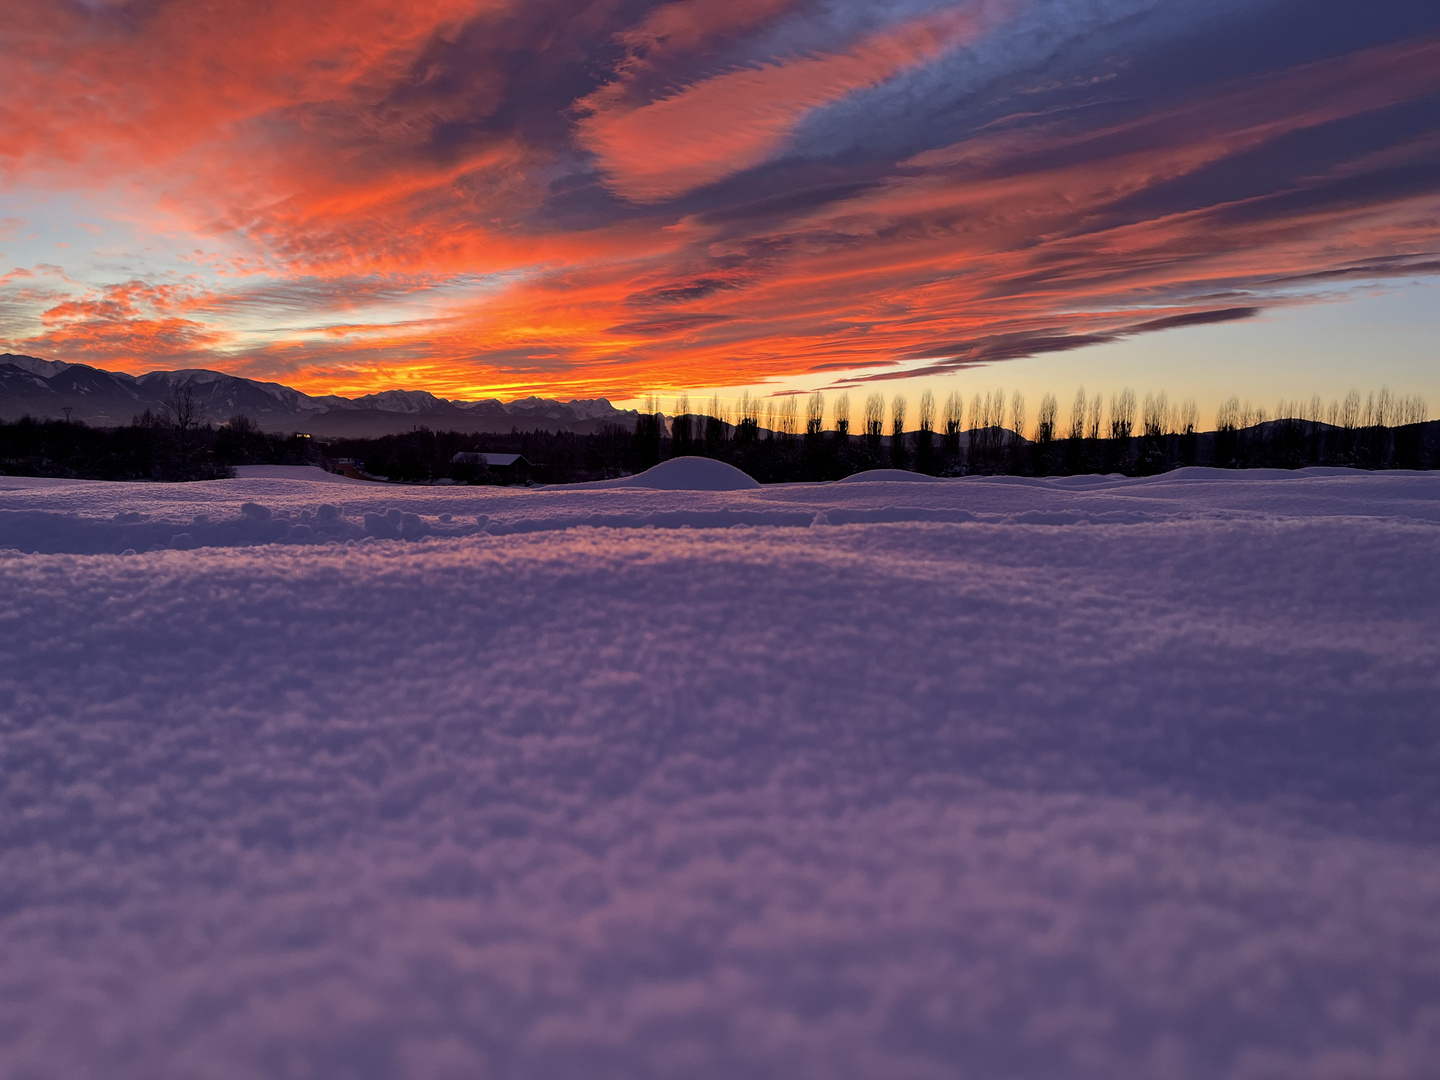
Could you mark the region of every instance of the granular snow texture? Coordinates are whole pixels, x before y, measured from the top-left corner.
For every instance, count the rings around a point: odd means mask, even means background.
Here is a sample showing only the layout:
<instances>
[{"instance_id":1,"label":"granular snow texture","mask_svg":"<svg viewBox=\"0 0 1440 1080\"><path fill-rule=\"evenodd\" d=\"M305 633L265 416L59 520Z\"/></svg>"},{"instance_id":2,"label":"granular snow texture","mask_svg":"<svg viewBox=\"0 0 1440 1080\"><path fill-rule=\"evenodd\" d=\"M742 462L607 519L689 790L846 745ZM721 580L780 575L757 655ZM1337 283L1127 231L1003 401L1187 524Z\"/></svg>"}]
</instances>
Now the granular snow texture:
<instances>
[{"instance_id":1,"label":"granular snow texture","mask_svg":"<svg viewBox=\"0 0 1440 1080\"><path fill-rule=\"evenodd\" d=\"M1183 472L1158 478L896 482L893 478L736 491L412 489L267 476L186 486L1 481L0 645L0 1076L142 1080L485 1080L951 1080L1422 1080L1440 1054L1440 476Z\"/></svg>"}]
</instances>

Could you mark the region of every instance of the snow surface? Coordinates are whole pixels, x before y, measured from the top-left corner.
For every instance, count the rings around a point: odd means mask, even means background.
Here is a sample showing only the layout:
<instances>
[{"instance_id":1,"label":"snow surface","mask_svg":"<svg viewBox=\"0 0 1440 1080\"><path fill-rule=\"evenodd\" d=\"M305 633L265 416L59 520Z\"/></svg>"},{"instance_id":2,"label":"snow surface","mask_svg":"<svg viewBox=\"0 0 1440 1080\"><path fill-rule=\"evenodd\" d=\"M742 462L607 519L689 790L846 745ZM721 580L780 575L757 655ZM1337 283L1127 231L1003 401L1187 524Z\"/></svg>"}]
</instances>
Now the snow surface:
<instances>
[{"instance_id":1,"label":"snow surface","mask_svg":"<svg viewBox=\"0 0 1440 1080\"><path fill-rule=\"evenodd\" d=\"M192 485L0 484L0 802L0 1075L8 1078L349 1078L1174 1080L1430 1078L1440 1052L1440 478L1433 474L1182 472L1161 476L789 485L729 492L399 487L259 476Z\"/></svg>"},{"instance_id":2,"label":"snow surface","mask_svg":"<svg viewBox=\"0 0 1440 1080\"><path fill-rule=\"evenodd\" d=\"M365 484L370 482L330 472L317 466L252 465L235 467L237 479L266 479L301 480L326 483L355 484Z\"/></svg>"}]
</instances>

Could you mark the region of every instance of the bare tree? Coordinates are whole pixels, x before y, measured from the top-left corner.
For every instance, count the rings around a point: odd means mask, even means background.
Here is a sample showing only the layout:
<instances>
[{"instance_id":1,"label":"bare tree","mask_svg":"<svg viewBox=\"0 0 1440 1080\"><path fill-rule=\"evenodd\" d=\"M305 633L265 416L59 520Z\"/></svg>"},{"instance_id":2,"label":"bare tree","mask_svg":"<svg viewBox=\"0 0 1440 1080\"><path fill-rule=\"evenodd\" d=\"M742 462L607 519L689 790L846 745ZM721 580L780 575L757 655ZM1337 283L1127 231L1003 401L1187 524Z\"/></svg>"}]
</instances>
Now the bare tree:
<instances>
[{"instance_id":1,"label":"bare tree","mask_svg":"<svg viewBox=\"0 0 1440 1080\"><path fill-rule=\"evenodd\" d=\"M1351 460L1354 453L1356 432L1360 425L1361 415L1361 404L1358 392L1352 389L1345 397L1339 413L1339 425L1341 429L1341 459L1347 462Z\"/></svg>"},{"instance_id":2,"label":"bare tree","mask_svg":"<svg viewBox=\"0 0 1440 1080\"><path fill-rule=\"evenodd\" d=\"M1428 418L1428 409L1423 397L1407 395L1398 399L1392 413L1392 419L1395 425L1394 436L1394 467L1406 469L1418 469L1423 466L1424 448L1423 426Z\"/></svg>"},{"instance_id":3,"label":"bare tree","mask_svg":"<svg viewBox=\"0 0 1440 1080\"><path fill-rule=\"evenodd\" d=\"M785 398L778 407L778 419L781 433L787 441L791 440L795 437L798 427L798 404L795 395L790 395Z\"/></svg>"},{"instance_id":4,"label":"bare tree","mask_svg":"<svg viewBox=\"0 0 1440 1080\"><path fill-rule=\"evenodd\" d=\"M652 393L646 397L644 410L637 415L634 444L637 461L641 469L647 469L659 463L663 431L663 416L660 411L656 397Z\"/></svg>"},{"instance_id":5,"label":"bare tree","mask_svg":"<svg viewBox=\"0 0 1440 1080\"><path fill-rule=\"evenodd\" d=\"M908 404L904 395L896 394L891 401L891 436L904 433L908 410Z\"/></svg>"},{"instance_id":6,"label":"bare tree","mask_svg":"<svg viewBox=\"0 0 1440 1080\"><path fill-rule=\"evenodd\" d=\"M933 437L936 407L933 392L927 388L922 392L918 409L918 424L915 442L917 471L929 473L934 472L933 451Z\"/></svg>"},{"instance_id":7,"label":"bare tree","mask_svg":"<svg viewBox=\"0 0 1440 1080\"><path fill-rule=\"evenodd\" d=\"M1269 463L1285 468L1297 468L1309 463L1307 414L1309 405L1297 398L1292 400L1280 399L1275 410L1275 423L1270 433L1271 443L1267 456Z\"/></svg>"},{"instance_id":8,"label":"bare tree","mask_svg":"<svg viewBox=\"0 0 1440 1080\"><path fill-rule=\"evenodd\" d=\"M190 384L178 382L172 385L162 404L162 408L172 427L178 430L189 430L200 426L204 421L205 411Z\"/></svg>"},{"instance_id":9,"label":"bare tree","mask_svg":"<svg viewBox=\"0 0 1440 1080\"><path fill-rule=\"evenodd\" d=\"M1158 394L1146 394L1142 407L1141 418L1142 433L1146 438L1159 439L1168 433L1169 419L1169 408L1167 395L1163 391Z\"/></svg>"},{"instance_id":10,"label":"bare tree","mask_svg":"<svg viewBox=\"0 0 1440 1080\"><path fill-rule=\"evenodd\" d=\"M963 398L959 391L952 390L946 400L944 418L944 450L947 455L958 456L959 452L960 433L962 429L963 415Z\"/></svg>"},{"instance_id":11,"label":"bare tree","mask_svg":"<svg viewBox=\"0 0 1440 1080\"><path fill-rule=\"evenodd\" d=\"M806 422L805 431L807 438L814 439L819 437L823 430L824 406L824 397L820 391L814 391L807 400Z\"/></svg>"},{"instance_id":12,"label":"bare tree","mask_svg":"<svg viewBox=\"0 0 1440 1080\"><path fill-rule=\"evenodd\" d=\"M1130 440L1134 430L1136 407L1134 391L1127 388L1117 395L1112 395L1110 405L1109 441L1106 449L1107 469L1121 469L1128 463Z\"/></svg>"},{"instance_id":13,"label":"bare tree","mask_svg":"<svg viewBox=\"0 0 1440 1080\"><path fill-rule=\"evenodd\" d=\"M672 424L672 456L686 456L692 453L693 422L690 412L690 403L687 394L682 393L675 401L674 410L675 414Z\"/></svg>"},{"instance_id":14,"label":"bare tree","mask_svg":"<svg viewBox=\"0 0 1440 1080\"><path fill-rule=\"evenodd\" d=\"M1058 420L1058 402L1052 393L1047 392L1042 397L1037 416L1035 435L1035 443L1048 447L1056 439Z\"/></svg>"},{"instance_id":15,"label":"bare tree","mask_svg":"<svg viewBox=\"0 0 1440 1080\"><path fill-rule=\"evenodd\" d=\"M205 409L189 383L178 382L172 385L161 406L174 434L183 473L189 474L198 449L199 439L199 430L205 422Z\"/></svg>"},{"instance_id":16,"label":"bare tree","mask_svg":"<svg viewBox=\"0 0 1440 1080\"><path fill-rule=\"evenodd\" d=\"M1215 465L1222 468L1233 467L1238 464L1239 448L1238 432L1241 425L1241 408L1238 397L1233 396L1219 406L1216 417L1215 448Z\"/></svg>"},{"instance_id":17,"label":"bare tree","mask_svg":"<svg viewBox=\"0 0 1440 1080\"><path fill-rule=\"evenodd\" d=\"M1198 429L1198 406L1192 397L1184 401L1180 407L1179 422L1180 433L1185 435L1197 433Z\"/></svg>"},{"instance_id":18,"label":"bare tree","mask_svg":"<svg viewBox=\"0 0 1440 1080\"><path fill-rule=\"evenodd\" d=\"M739 443L746 444L758 441L758 435L761 405L758 396L754 395L748 390L743 391L738 406L735 440Z\"/></svg>"},{"instance_id":19,"label":"bare tree","mask_svg":"<svg viewBox=\"0 0 1440 1080\"><path fill-rule=\"evenodd\" d=\"M1333 410L1331 424L1339 430L1332 433L1330 455L1334 462L1347 464L1353 463L1356 446L1356 435L1360 419L1360 398L1357 391L1351 390L1346 396Z\"/></svg>"},{"instance_id":20,"label":"bare tree","mask_svg":"<svg viewBox=\"0 0 1440 1080\"><path fill-rule=\"evenodd\" d=\"M1240 405L1238 397L1233 396L1220 405L1217 411L1216 424L1217 431L1238 429L1240 419Z\"/></svg>"},{"instance_id":21,"label":"bare tree","mask_svg":"<svg viewBox=\"0 0 1440 1080\"><path fill-rule=\"evenodd\" d=\"M985 441L984 428L989 399L987 395L983 403L977 392L971 399L971 425L965 439L965 455L968 460L969 471L974 472L985 462Z\"/></svg>"},{"instance_id":22,"label":"bare tree","mask_svg":"<svg viewBox=\"0 0 1440 1080\"><path fill-rule=\"evenodd\" d=\"M1353 390L1347 394L1340 411L1340 426L1348 430L1352 430L1359 426L1360 414L1360 399L1357 391Z\"/></svg>"},{"instance_id":23,"label":"bare tree","mask_svg":"<svg viewBox=\"0 0 1440 1080\"><path fill-rule=\"evenodd\" d=\"M1382 387L1378 395L1368 394L1362 418L1361 456L1357 463L1363 467L1380 468L1384 466L1386 457L1387 429L1391 418L1392 398L1388 387Z\"/></svg>"},{"instance_id":24,"label":"bare tree","mask_svg":"<svg viewBox=\"0 0 1440 1080\"><path fill-rule=\"evenodd\" d=\"M1192 466L1196 464L1198 459L1198 406L1192 397L1184 401L1180 407L1178 424L1180 439L1180 459L1182 464Z\"/></svg>"},{"instance_id":25,"label":"bare tree","mask_svg":"<svg viewBox=\"0 0 1440 1080\"><path fill-rule=\"evenodd\" d=\"M1157 394L1146 393L1141 412L1141 429L1142 433L1139 463L1139 472L1151 474L1165 470L1167 462L1166 445L1169 423L1169 407L1167 395L1161 392Z\"/></svg>"},{"instance_id":26,"label":"bare tree","mask_svg":"<svg viewBox=\"0 0 1440 1080\"><path fill-rule=\"evenodd\" d=\"M875 454L879 454L883 433L885 404L883 395L876 393L872 393L867 396L865 407L865 436L871 452Z\"/></svg>"},{"instance_id":27,"label":"bare tree","mask_svg":"<svg viewBox=\"0 0 1440 1080\"><path fill-rule=\"evenodd\" d=\"M1250 463L1263 456L1263 427L1269 418L1263 406L1252 406L1247 398L1241 408L1241 417L1238 436L1240 448L1240 457L1243 462Z\"/></svg>"},{"instance_id":28,"label":"bare tree","mask_svg":"<svg viewBox=\"0 0 1440 1080\"><path fill-rule=\"evenodd\" d=\"M1078 389L1072 406L1065 450L1065 470L1071 474L1077 474L1082 470L1085 458L1084 438L1087 413L1087 400L1083 386Z\"/></svg>"},{"instance_id":29,"label":"bare tree","mask_svg":"<svg viewBox=\"0 0 1440 1080\"><path fill-rule=\"evenodd\" d=\"M1084 438L1087 409L1085 390L1082 385L1078 390L1072 407L1068 439L1077 441Z\"/></svg>"},{"instance_id":30,"label":"bare tree","mask_svg":"<svg viewBox=\"0 0 1440 1080\"><path fill-rule=\"evenodd\" d=\"M229 429L230 433L243 437L248 437L259 433L258 425L247 416L243 414L236 414L228 419L223 426Z\"/></svg>"},{"instance_id":31,"label":"bare tree","mask_svg":"<svg viewBox=\"0 0 1440 1080\"><path fill-rule=\"evenodd\" d=\"M929 433L934 431L936 408L935 400L931 389L925 389L921 396L918 413L918 424L919 430Z\"/></svg>"},{"instance_id":32,"label":"bare tree","mask_svg":"<svg viewBox=\"0 0 1440 1080\"><path fill-rule=\"evenodd\" d=\"M1001 456L1003 452L1005 440L1003 433L1006 420L1006 410L1007 398L1004 389L997 389L992 398L988 399L986 433L989 455L996 468L1002 467Z\"/></svg>"},{"instance_id":33,"label":"bare tree","mask_svg":"<svg viewBox=\"0 0 1440 1080\"><path fill-rule=\"evenodd\" d=\"M1005 421L1006 393L1003 389L997 389L987 408L987 427L997 430L1003 426Z\"/></svg>"},{"instance_id":34,"label":"bare tree","mask_svg":"<svg viewBox=\"0 0 1440 1080\"><path fill-rule=\"evenodd\" d=\"M1389 426L1393 423L1394 401L1388 387L1382 387L1376 399L1376 406L1374 416L1374 426L1383 427Z\"/></svg>"},{"instance_id":35,"label":"bare tree","mask_svg":"<svg viewBox=\"0 0 1440 1080\"><path fill-rule=\"evenodd\" d=\"M905 439L904 435L908 404L904 395L896 393L891 402L891 447L892 463L898 468L903 468L906 457Z\"/></svg>"},{"instance_id":36,"label":"bare tree","mask_svg":"<svg viewBox=\"0 0 1440 1080\"><path fill-rule=\"evenodd\" d=\"M1006 396L1003 388L987 394L983 400L977 395L973 403L969 455L972 469L981 467L992 469L999 465L999 456L1003 448L1002 432L1005 419Z\"/></svg>"},{"instance_id":37,"label":"bare tree","mask_svg":"<svg viewBox=\"0 0 1440 1080\"><path fill-rule=\"evenodd\" d=\"M1324 457L1325 441L1325 432L1322 425L1324 413L1324 404L1319 394L1313 394L1307 406L1304 416L1305 424L1306 459L1308 464L1313 465L1320 464Z\"/></svg>"},{"instance_id":38,"label":"bare tree","mask_svg":"<svg viewBox=\"0 0 1440 1080\"><path fill-rule=\"evenodd\" d=\"M837 437L842 441L847 440L849 435L850 417L850 397L848 392L843 392L835 403L834 412Z\"/></svg>"},{"instance_id":39,"label":"bare tree","mask_svg":"<svg viewBox=\"0 0 1440 1080\"><path fill-rule=\"evenodd\" d=\"M1128 440L1134 433L1136 406L1134 391L1127 388L1118 395L1112 395L1110 411L1110 438L1118 443L1122 440Z\"/></svg>"},{"instance_id":40,"label":"bare tree","mask_svg":"<svg viewBox=\"0 0 1440 1080\"><path fill-rule=\"evenodd\" d=\"M1042 396L1037 416L1034 438L1033 468L1037 475L1050 472L1053 446L1057 436L1058 418L1058 403L1053 393L1047 392Z\"/></svg>"},{"instance_id":41,"label":"bare tree","mask_svg":"<svg viewBox=\"0 0 1440 1080\"><path fill-rule=\"evenodd\" d=\"M728 434L722 406L718 394L712 396L705 422L705 429L704 436L707 452L713 456L727 439Z\"/></svg>"}]
</instances>

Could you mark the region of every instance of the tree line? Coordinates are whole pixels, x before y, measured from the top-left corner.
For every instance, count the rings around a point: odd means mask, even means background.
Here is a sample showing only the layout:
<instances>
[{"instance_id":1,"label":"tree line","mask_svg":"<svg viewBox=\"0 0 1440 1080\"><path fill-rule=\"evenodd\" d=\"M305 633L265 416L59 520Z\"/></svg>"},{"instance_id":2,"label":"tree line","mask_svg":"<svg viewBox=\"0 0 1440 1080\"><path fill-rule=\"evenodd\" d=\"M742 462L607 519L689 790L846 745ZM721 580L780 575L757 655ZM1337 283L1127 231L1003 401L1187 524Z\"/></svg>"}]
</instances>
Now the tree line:
<instances>
[{"instance_id":1,"label":"tree line","mask_svg":"<svg viewBox=\"0 0 1440 1080\"><path fill-rule=\"evenodd\" d=\"M235 466L253 464L320 464L324 456L306 435L264 433L246 416L237 416L217 425L209 421L190 387L178 387L167 396L159 414L148 409L133 418L131 424L112 427L91 426L79 421L25 418L12 422L0 421L0 473L87 479L138 481L192 481L233 477Z\"/></svg>"},{"instance_id":2,"label":"tree line","mask_svg":"<svg viewBox=\"0 0 1440 1080\"><path fill-rule=\"evenodd\" d=\"M1129 388L1106 396L1080 390L1064 412L1054 394L1044 394L1032 416L1023 394L995 390L966 400L954 391L942 403L926 390L913 408L905 395L866 394L853 415L850 394L764 397L747 392L729 403L714 397L696 407L682 394L668 416L651 397L632 428L612 425L587 434L541 431L477 434L423 428L385 437L320 439L264 432L242 415L213 426L183 387L167 400L161 414L142 413L127 426L97 429L78 422L24 420L0 424L0 472L124 480L192 480L224 477L245 464L321 464L335 469L338 459L352 460L365 474L397 482L510 483L515 475L453 460L462 450L521 454L534 466L528 476L537 483L564 483L611 478L639 472L671 457L695 455L727 461L764 483L831 480L874 468L896 468L940 476L1005 474L1038 476L1098 473L1153 474L1188 465L1294 468L1310 465L1426 469L1440 463L1440 424L1429 423L1425 403L1419 397L1353 393L1336 400L1283 401L1272 411L1231 398L1220 406L1212 430L1202 431L1194 401L1173 402L1163 393L1139 397Z\"/></svg>"},{"instance_id":3,"label":"tree line","mask_svg":"<svg viewBox=\"0 0 1440 1080\"><path fill-rule=\"evenodd\" d=\"M995 390L967 401L955 390L940 405L930 391L922 392L913 415L906 395L867 394L855 429L849 394L841 394L829 408L822 393L801 397L763 400L746 392L729 408L716 397L697 412L682 395L668 429L652 400L635 424L641 463L687 454L715 457L739 466L763 482L832 479L866 469L888 467L944 476L977 474L1066 475L1096 473L1153 474L1192 464L1229 468L1331 466L1426 469L1440 462L1440 432L1428 422L1425 401L1415 396L1395 397L1385 389L1362 400L1357 391L1326 405L1317 395L1306 401L1282 401L1273 412L1232 398L1219 408L1214 429L1202 432L1194 400L1172 402L1164 392L1139 399L1133 390L1089 395L1081 388L1063 416L1056 396L1044 394L1032 418L1023 394Z\"/></svg>"}]
</instances>

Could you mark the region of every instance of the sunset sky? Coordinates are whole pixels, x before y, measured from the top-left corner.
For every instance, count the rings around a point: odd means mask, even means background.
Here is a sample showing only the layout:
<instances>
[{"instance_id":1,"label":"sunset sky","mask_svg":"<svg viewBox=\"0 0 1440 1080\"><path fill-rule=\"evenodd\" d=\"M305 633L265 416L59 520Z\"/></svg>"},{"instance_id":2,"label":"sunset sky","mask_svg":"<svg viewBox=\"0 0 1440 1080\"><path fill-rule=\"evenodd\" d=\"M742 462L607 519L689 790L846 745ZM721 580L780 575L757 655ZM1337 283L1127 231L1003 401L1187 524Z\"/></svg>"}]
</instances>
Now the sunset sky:
<instances>
[{"instance_id":1,"label":"sunset sky","mask_svg":"<svg viewBox=\"0 0 1440 1080\"><path fill-rule=\"evenodd\" d=\"M878 388L1166 389L1210 403L1231 392L1260 399L1381 387L1440 398L1440 6L1415 0L975 0L591 0L8 0L0 9L0 349L128 371L205 366L323 394L413 388L453 397L589 396Z\"/></svg>"}]
</instances>

